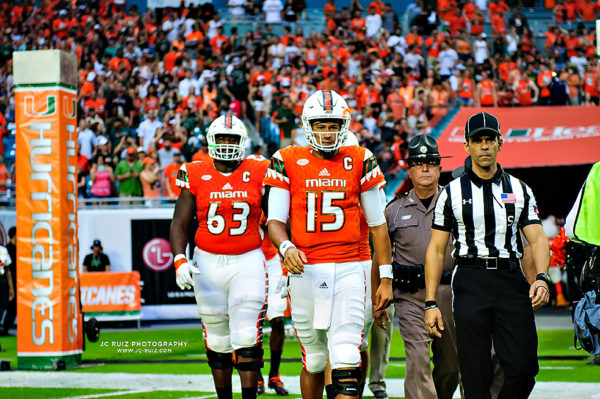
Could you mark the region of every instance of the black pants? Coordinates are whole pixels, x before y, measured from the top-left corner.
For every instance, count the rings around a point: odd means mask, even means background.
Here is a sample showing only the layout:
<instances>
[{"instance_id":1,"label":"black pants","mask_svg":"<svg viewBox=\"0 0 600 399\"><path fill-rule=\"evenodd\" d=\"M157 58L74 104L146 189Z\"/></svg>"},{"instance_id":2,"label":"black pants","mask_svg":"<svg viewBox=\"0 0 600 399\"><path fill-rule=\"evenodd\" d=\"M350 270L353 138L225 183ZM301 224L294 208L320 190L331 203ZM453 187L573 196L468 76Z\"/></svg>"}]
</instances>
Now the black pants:
<instances>
[{"instance_id":1,"label":"black pants","mask_svg":"<svg viewBox=\"0 0 600 399\"><path fill-rule=\"evenodd\" d=\"M0 327L4 327L4 323L8 321L9 311L9 289L8 282L6 276L1 276L0 279Z\"/></svg>"},{"instance_id":2,"label":"black pants","mask_svg":"<svg viewBox=\"0 0 600 399\"><path fill-rule=\"evenodd\" d=\"M466 399L491 398L490 387L493 376L493 367L491 359L491 351L492 341L505 375L504 384L499 394L498 399L514 399L527 398L533 389L536 376L539 370L537 358L537 335L531 302L528 295L529 286L520 269L510 270L486 270L459 266L453 280L453 302L460 372Z\"/></svg>"}]
</instances>

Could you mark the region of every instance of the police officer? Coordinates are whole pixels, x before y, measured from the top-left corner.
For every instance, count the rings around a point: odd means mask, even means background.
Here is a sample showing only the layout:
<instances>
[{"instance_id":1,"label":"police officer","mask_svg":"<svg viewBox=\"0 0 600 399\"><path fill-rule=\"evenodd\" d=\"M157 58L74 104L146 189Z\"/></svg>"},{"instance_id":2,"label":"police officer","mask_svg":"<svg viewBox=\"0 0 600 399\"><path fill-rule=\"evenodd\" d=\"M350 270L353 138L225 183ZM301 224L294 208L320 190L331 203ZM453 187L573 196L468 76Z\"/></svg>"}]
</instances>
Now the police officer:
<instances>
[{"instance_id":1,"label":"police officer","mask_svg":"<svg viewBox=\"0 0 600 399\"><path fill-rule=\"evenodd\" d=\"M425 255L430 234L434 203L442 189L438 184L441 170L440 162L441 158L436 140L428 135L417 135L408 144L408 175L414 186L412 190L390 202L385 211L389 233L393 246L393 262L395 310L399 320L400 332L405 343L406 355L406 372L404 386L405 394L407 399L451 398L459 383L458 361L454 328L448 328L440 338L431 338L427 329L423 322L425 302L425 278L424 271ZM453 263L448 250L443 260L443 270L440 289L437 291L436 300L448 327L453 325L450 282ZM430 343L433 354L434 369L432 374L430 362Z\"/></svg>"},{"instance_id":2,"label":"police officer","mask_svg":"<svg viewBox=\"0 0 600 399\"><path fill-rule=\"evenodd\" d=\"M471 165L464 166L466 173L449 183L438 196L435 207L430 240L426 256L426 288L425 323L431 334L440 337L447 332L449 324L442 314L436 299L449 239L452 232L454 240L454 256L457 266L452 282L454 319L456 328L457 345L462 382L466 398L489 398L493 372L490 354L492 341L504 373L504 382L498 398L526 398L532 391L538 370L536 329L532 309L546 304L549 298L548 285L549 245L538 218L535 198L527 185L504 171L497 162L497 155L502 147L498 118L483 111L471 116L466 123L464 149L471 157ZM519 231L523 233L530 244L533 263L538 274L531 285L525 279L518 260L523 257L523 246Z\"/></svg>"}]
</instances>

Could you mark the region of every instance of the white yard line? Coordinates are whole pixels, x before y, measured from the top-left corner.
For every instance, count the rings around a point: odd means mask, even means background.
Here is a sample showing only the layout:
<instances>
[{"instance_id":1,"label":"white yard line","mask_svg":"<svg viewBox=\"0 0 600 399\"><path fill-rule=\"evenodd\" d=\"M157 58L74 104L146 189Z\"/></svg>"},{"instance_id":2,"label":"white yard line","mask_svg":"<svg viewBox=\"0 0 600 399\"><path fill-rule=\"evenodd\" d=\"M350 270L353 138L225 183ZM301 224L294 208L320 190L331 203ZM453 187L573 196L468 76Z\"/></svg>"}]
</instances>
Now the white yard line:
<instances>
[{"instance_id":1,"label":"white yard line","mask_svg":"<svg viewBox=\"0 0 600 399\"><path fill-rule=\"evenodd\" d=\"M84 399L101 398L113 396L133 394L140 393L150 392L153 390L149 389L144 389L142 390L131 390L121 391L106 393L102 393L86 395L80 396L66 397L63 399Z\"/></svg>"},{"instance_id":2,"label":"white yard line","mask_svg":"<svg viewBox=\"0 0 600 399\"><path fill-rule=\"evenodd\" d=\"M204 374L188 375L156 374L104 373L20 371L0 372L0 387L64 388L117 389L136 391L193 391L214 392L212 377ZM537 382L531 398L545 399L551 397L562 397L584 399L597 399L600 391L600 383L552 382ZM397 397L404 396L403 379L386 379L387 392L390 397ZM281 376L283 381L290 394L300 394L299 380L298 376L290 377ZM77 398L98 398L126 394L126 392L80 396ZM233 391L239 393L241 390L239 378L233 377ZM209 395L199 399L208 399L215 395ZM461 397L457 391L453 398Z\"/></svg>"}]
</instances>

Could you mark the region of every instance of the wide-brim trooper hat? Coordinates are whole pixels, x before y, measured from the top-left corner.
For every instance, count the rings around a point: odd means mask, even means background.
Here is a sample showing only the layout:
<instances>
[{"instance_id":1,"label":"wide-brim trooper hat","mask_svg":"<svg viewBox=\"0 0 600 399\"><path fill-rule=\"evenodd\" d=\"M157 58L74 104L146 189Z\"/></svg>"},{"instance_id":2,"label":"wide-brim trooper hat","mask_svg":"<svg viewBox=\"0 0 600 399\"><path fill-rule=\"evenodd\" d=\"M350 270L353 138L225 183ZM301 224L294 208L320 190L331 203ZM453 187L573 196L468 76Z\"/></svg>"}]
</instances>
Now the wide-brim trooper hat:
<instances>
[{"instance_id":1,"label":"wide-brim trooper hat","mask_svg":"<svg viewBox=\"0 0 600 399\"><path fill-rule=\"evenodd\" d=\"M408 155L407 160L426 159L434 159L449 158L449 156L442 157L439 153L437 141L433 137L423 134L419 134L421 135L417 135L411 139L408 145Z\"/></svg>"}]
</instances>

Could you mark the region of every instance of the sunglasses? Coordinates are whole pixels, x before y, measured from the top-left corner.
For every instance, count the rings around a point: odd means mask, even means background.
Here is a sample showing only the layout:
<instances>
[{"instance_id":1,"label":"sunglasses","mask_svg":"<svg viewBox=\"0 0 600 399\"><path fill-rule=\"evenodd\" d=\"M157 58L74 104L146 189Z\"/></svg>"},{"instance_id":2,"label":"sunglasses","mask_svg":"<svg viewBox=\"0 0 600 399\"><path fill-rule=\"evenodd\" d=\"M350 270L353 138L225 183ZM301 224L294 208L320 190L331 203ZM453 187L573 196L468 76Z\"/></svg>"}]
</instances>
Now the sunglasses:
<instances>
[{"instance_id":1,"label":"sunglasses","mask_svg":"<svg viewBox=\"0 0 600 399\"><path fill-rule=\"evenodd\" d=\"M409 167L423 167L421 166L426 165L429 167L435 167L440 166L440 160L438 159L424 159L420 160L412 160L408 162Z\"/></svg>"}]
</instances>

